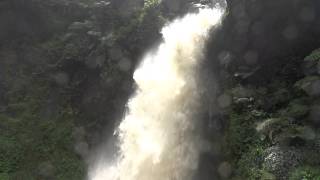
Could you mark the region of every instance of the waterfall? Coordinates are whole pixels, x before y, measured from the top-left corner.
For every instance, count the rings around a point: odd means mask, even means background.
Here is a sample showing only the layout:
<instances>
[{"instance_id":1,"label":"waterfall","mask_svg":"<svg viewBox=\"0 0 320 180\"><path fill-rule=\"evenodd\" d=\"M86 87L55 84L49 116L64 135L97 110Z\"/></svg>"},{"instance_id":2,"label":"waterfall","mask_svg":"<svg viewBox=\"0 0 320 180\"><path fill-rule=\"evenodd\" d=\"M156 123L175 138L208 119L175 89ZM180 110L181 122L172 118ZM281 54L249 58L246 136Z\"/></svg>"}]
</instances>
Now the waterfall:
<instances>
[{"instance_id":1,"label":"waterfall","mask_svg":"<svg viewBox=\"0 0 320 180\"><path fill-rule=\"evenodd\" d=\"M216 8L211 9L210 8L200 9L198 13L189 14L182 18L174 21L162 29L163 41L156 50L147 54L134 74L134 79L138 87L135 94L128 102L128 111L121 123L118 129L117 133L119 141L119 154L116 162L112 163L104 162L97 162L89 173L89 180L190 180L197 167L198 158L202 148L200 135L197 130L195 114L201 106L200 100L201 94L197 81L197 72L199 63L203 58L203 51L210 29L218 25L223 14L223 10Z\"/></svg>"}]
</instances>

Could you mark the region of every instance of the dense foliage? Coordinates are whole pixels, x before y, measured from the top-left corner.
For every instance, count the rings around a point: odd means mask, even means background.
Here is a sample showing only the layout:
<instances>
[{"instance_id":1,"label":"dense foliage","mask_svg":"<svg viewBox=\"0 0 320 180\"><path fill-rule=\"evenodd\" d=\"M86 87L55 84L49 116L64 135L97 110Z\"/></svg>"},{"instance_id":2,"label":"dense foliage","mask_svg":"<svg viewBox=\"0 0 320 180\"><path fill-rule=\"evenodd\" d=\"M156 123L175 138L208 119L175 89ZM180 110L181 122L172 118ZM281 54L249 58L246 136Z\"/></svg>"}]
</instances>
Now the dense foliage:
<instances>
[{"instance_id":1,"label":"dense foliage","mask_svg":"<svg viewBox=\"0 0 320 180\"><path fill-rule=\"evenodd\" d=\"M230 93L234 97L234 101L228 112L230 121L226 133L225 149L234 168L234 179L295 179L315 180L320 178L318 146L319 141L318 120L318 105L319 89L317 85L318 81L318 71L314 71L315 66L310 66L309 61L319 63L318 50L316 50L295 66L291 67L301 69L301 72L306 69L301 77L292 76L288 78L283 70L284 68L280 66L277 80L271 83L262 85L254 86L249 84L234 88ZM243 93L238 93L240 88Z\"/></svg>"},{"instance_id":2,"label":"dense foliage","mask_svg":"<svg viewBox=\"0 0 320 180\"><path fill-rule=\"evenodd\" d=\"M50 179L73 180L86 179L86 165L84 160L90 147L94 145L96 136L90 136L92 128L96 133L98 129L113 128L116 117L120 117L128 96L131 91L131 75L134 65L144 49L159 39L159 30L163 25L164 21L157 1L148 1L135 9L128 15L121 13L122 8L113 2L81 1L31 1L27 3L21 0L3 2L0 7L6 9L0 16L7 17L6 12L13 13L18 23L25 23L26 27L19 32L11 33L2 28L2 32L8 33L2 40L8 44L0 46L0 92L0 180L19 179ZM23 19L25 15L31 15L42 18L28 19ZM39 28L32 32L35 27Z\"/></svg>"}]
</instances>

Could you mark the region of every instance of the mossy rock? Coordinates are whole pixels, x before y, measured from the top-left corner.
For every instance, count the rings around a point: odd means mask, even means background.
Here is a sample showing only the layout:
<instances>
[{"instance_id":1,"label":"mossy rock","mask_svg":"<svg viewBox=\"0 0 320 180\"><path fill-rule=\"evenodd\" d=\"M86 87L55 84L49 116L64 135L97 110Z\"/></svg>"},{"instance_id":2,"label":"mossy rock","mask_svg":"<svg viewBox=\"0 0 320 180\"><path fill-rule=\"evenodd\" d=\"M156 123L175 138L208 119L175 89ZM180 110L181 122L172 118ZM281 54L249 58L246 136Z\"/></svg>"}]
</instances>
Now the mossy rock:
<instances>
[{"instance_id":1,"label":"mossy rock","mask_svg":"<svg viewBox=\"0 0 320 180\"><path fill-rule=\"evenodd\" d=\"M278 134L274 135L272 138L272 142L278 144L288 146L303 146L307 144L308 143L310 143L315 140L316 136L316 134L314 130L310 127L306 126L302 126L292 125L292 126L285 128Z\"/></svg>"},{"instance_id":2,"label":"mossy rock","mask_svg":"<svg viewBox=\"0 0 320 180\"><path fill-rule=\"evenodd\" d=\"M289 120L290 119L282 118L271 118L273 119L268 119L262 122L257 125L256 129L259 134L261 139L263 140L267 138L268 136L268 140L273 144L290 145L294 144L299 145L305 144L303 143L312 141L316 138L316 134L315 130L311 127L307 126L302 126L295 124L291 124Z\"/></svg>"},{"instance_id":3,"label":"mossy rock","mask_svg":"<svg viewBox=\"0 0 320 180\"><path fill-rule=\"evenodd\" d=\"M298 167L301 163L303 158L300 151L298 149L286 147L274 146L269 148L264 151L264 155L263 168L269 172L273 173L277 178L278 179L287 179L289 175L289 173L293 168Z\"/></svg>"},{"instance_id":4,"label":"mossy rock","mask_svg":"<svg viewBox=\"0 0 320 180\"><path fill-rule=\"evenodd\" d=\"M263 121L262 122L257 124L256 129L258 133L261 133L267 135L271 130L272 132L273 128L278 128L284 124L287 124L283 121L286 121L286 119L278 118L269 118L271 119L267 119Z\"/></svg>"},{"instance_id":5,"label":"mossy rock","mask_svg":"<svg viewBox=\"0 0 320 180\"><path fill-rule=\"evenodd\" d=\"M312 52L312 53L304 58L304 61L319 61L320 59L320 48L315 50Z\"/></svg>"},{"instance_id":6,"label":"mossy rock","mask_svg":"<svg viewBox=\"0 0 320 180\"><path fill-rule=\"evenodd\" d=\"M318 76L308 76L296 82L295 85L294 85L297 90L301 90L305 92L307 95L312 96L319 96L320 94L320 77Z\"/></svg>"},{"instance_id":7,"label":"mossy rock","mask_svg":"<svg viewBox=\"0 0 320 180\"><path fill-rule=\"evenodd\" d=\"M275 136L279 134L282 130L287 128L291 125L289 125L289 120L285 118L269 118L271 119L267 119L261 122L256 125L256 130L262 140L266 139L268 136L268 140L273 141Z\"/></svg>"},{"instance_id":8,"label":"mossy rock","mask_svg":"<svg viewBox=\"0 0 320 180\"><path fill-rule=\"evenodd\" d=\"M294 99L296 100L292 100L289 104L280 114L285 117L298 119L299 121L302 117L303 118L308 115L308 114L310 110L310 106L309 108L308 102L305 101L305 99Z\"/></svg>"},{"instance_id":9,"label":"mossy rock","mask_svg":"<svg viewBox=\"0 0 320 180\"><path fill-rule=\"evenodd\" d=\"M297 104L290 104L290 105L287 110L287 115L290 117L296 118L300 118L308 114L309 110L309 107L305 105Z\"/></svg>"},{"instance_id":10,"label":"mossy rock","mask_svg":"<svg viewBox=\"0 0 320 180\"><path fill-rule=\"evenodd\" d=\"M320 73L320 62L319 64L320 58L320 49L316 49L318 50L314 50L310 55L306 56L304 60L304 64L303 69L304 67L304 73L307 75L315 75Z\"/></svg>"}]
</instances>

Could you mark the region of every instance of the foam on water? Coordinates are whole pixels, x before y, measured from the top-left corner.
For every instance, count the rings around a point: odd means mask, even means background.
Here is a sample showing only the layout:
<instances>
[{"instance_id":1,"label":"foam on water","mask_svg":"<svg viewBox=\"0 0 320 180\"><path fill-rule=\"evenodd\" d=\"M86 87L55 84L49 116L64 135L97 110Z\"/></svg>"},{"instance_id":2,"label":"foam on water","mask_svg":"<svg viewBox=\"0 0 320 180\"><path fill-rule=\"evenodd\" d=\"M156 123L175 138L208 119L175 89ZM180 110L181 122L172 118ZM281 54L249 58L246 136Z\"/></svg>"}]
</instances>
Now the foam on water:
<instances>
[{"instance_id":1,"label":"foam on water","mask_svg":"<svg viewBox=\"0 0 320 180\"><path fill-rule=\"evenodd\" d=\"M193 14L189 14L182 18L174 21L167 26L163 28L162 32L164 41L159 46L155 53L150 53L142 60L141 64L136 70L134 74L134 79L138 86L135 95L128 101L128 111L121 123L118 130L119 147L120 151L116 163L111 163L104 161L99 161L95 162L89 173L89 180L189 180L196 169L199 155L201 149L200 138L196 131L196 120L193 115L200 106L199 100L200 95L196 78L196 74L197 66L202 59L204 46L210 29L219 24L224 11L218 8L213 9L202 9L197 13Z\"/></svg>"}]
</instances>

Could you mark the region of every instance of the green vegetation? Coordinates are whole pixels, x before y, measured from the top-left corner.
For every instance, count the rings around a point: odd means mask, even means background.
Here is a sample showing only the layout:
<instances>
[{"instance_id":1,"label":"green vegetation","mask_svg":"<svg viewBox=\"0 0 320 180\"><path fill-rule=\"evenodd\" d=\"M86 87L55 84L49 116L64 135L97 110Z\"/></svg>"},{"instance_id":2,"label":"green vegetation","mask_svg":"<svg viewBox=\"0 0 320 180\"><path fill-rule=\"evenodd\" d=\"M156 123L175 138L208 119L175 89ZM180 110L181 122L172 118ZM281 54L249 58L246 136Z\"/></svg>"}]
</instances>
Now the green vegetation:
<instances>
[{"instance_id":1,"label":"green vegetation","mask_svg":"<svg viewBox=\"0 0 320 180\"><path fill-rule=\"evenodd\" d=\"M320 171L319 167L315 167L305 166L304 167L300 167L295 169L291 174L290 176L290 180L320 180Z\"/></svg>"},{"instance_id":2,"label":"green vegetation","mask_svg":"<svg viewBox=\"0 0 320 180\"><path fill-rule=\"evenodd\" d=\"M310 55L306 56L304 60L306 61L310 61L317 62L320 60L320 49L316 49L318 50L314 50Z\"/></svg>"},{"instance_id":3,"label":"green vegetation","mask_svg":"<svg viewBox=\"0 0 320 180\"><path fill-rule=\"evenodd\" d=\"M8 93L8 97L9 101L7 107L6 112L0 114L0 145L0 173L2 178L8 177L10 179L36 179L42 176L45 178L54 177L58 179L72 179L77 180L83 178L85 173L85 167L80 157L73 152L73 144L72 131L74 127L75 114L72 108L69 106L67 101L62 101L58 111L49 117L44 117L42 113L51 93L50 87L47 83L43 83L36 81L32 81L32 86L27 89L22 89L17 92ZM48 167L41 167L44 162ZM17 94L25 94L18 97Z\"/></svg>"},{"instance_id":4,"label":"green vegetation","mask_svg":"<svg viewBox=\"0 0 320 180\"><path fill-rule=\"evenodd\" d=\"M318 105L318 93L313 84L318 81L320 75L306 73L307 75L298 79L293 80L292 83L286 82L276 81L270 84L259 87L252 88L252 86L242 87L242 91L237 88L232 89L235 99L229 112L229 123L226 133L225 150L235 169L233 179L247 179L251 180L266 179L315 180L320 179L319 170L318 140L319 134L310 118L310 113L314 113L310 107ZM319 53L315 51L304 59L314 59L318 56L313 53ZM240 92L250 92L251 93L238 93ZM270 97L271 101L265 98ZM249 98L241 98L242 97L251 97ZM262 87L265 90L261 91Z\"/></svg>"},{"instance_id":5,"label":"green vegetation","mask_svg":"<svg viewBox=\"0 0 320 180\"><path fill-rule=\"evenodd\" d=\"M256 124L262 119L266 117L266 114L259 111L253 111L252 109L242 110L239 111L237 105L229 117L229 126L226 132L226 142L224 150L228 156L234 167L238 167L235 171L235 178L240 177L245 178L249 180L259 179L263 176L267 176L261 168L262 164L262 159L263 149L266 147L267 143L263 137L262 139L256 131Z\"/></svg>"},{"instance_id":6,"label":"green vegetation","mask_svg":"<svg viewBox=\"0 0 320 180\"><path fill-rule=\"evenodd\" d=\"M131 91L133 69L145 50L161 40L160 30L168 19L178 15L164 10L160 0L147 0L135 9L117 4L118 0L103 3L92 0L69 1L65 0L34 0L27 4L25 0L6 0L0 3L1 10L5 9L16 15L13 22L22 26L20 34L5 34L4 46L0 46L0 180L30 180L39 179L80 180L85 178L86 168L83 158L75 149L76 139L74 135L74 129L80 126L89 131L94 129L93 134L108 125L113 128L112 120L121 115L122 110ZM320 114L311 108L319 106L320 99L319 84L320 50L317 49L298 63L294 62L288 66L296 74L289 76L280 72L287 70L280 68L272 82L260 85L253 85L247 82L240 87L241 83L233 78L230 89L223 89L232 94L234 101L230 108L226 108L228 117L222 146L223 156L233 168L233 179L270 180L285 178L292 180L320 180L320 158L319 151L320 145L318 125L312 118ZM266 156L275 154L276 161L268 164L277 164L268 168ZM123 70L119 66L123 60L127 62L127 69ZM128 8L129 15L120 8ZM294 159L293 163L287 159ZM286 164L292 165L289 169ZM304 78L300 73L304 72ZM280 162L285 159L286 163Z\"/></svg>"},{"instance_id":7,"label":"green vegetation","mask_svg":"<svg viewBox=\"0 0 320 180\"><path fill-rule=\"evenodd\" d=\"M36 27L40 27L39 31L44 31L45 38L40 39L27 32L22 40L11 41L6 48L0 47L0 58L5 60L0 62L0 92L3 85L5 90L0 96L4 103L0 102L0 180L28 180L39 179L80 180L86 177L86 165L82 156L74 149L77 141L74 135L74 129L80 126L89 128L93 126L104 127L106 116L112 117L115 113L113 107L116 101L126 101L128 90L120 90L126 82L130 88L131 78L131 70L124 72L120 70L118 64L122 59L127 58L133 66L144 50L160 39L160 29L165 23L158 0L148 0L129 15L123 15L122 9L116 9L117 5L89 0L70 1L32 1L26 8L28 13L32 12L38 17L42 17L47 20L35 19ZM97 90L92 97L86 94L92 86L92 81ZM1 4L8 8L14 7L18 17L20 6L9 6L10 2ZM93 112L87 111L86 106L100 107ZM119 54L115 57L114 53L109 53L110 49L120 49ZM24 2L17 0L16 5ZM86 141L85 136L81 139ZM11 38L16 38L14 34ZM27 24L32 22L26 21Z\"/></svg>"},{"instance_id":8,"label":"green vegetation","mask_svg":"<svg viewBox=\"0 0 320 180\"><path fill-rule=\"evenodd\" d=\"M255 131L254 123L255 117L247 113L239 114L233 113L235 114L231 114L230 119L230 123L228 131L226 132L227 136L228 147L230 155L236 159L238 159L239 158L241 154L248 151L254 144L258 144L261 143L256 132Z\"/></svg>"},{"instance_id":9,"label":"green vegetation","mask_svg":"<svg viewBox=\"0 0 320 180\"><path fill-rule=\"evenodd\" d=\"M261 158L263 154L263 149L261 146L257 145L255 147L251 147L245 152L244 152L239 160L236 164L236 167L239 167L236 172L236 174L240 175L241 177L245 177L249 180L260 179L264 175L264 171L261 170L261 166L262 160Z\"/></svg>"}]
</instances>

